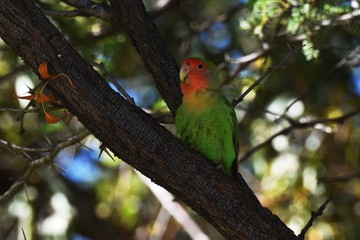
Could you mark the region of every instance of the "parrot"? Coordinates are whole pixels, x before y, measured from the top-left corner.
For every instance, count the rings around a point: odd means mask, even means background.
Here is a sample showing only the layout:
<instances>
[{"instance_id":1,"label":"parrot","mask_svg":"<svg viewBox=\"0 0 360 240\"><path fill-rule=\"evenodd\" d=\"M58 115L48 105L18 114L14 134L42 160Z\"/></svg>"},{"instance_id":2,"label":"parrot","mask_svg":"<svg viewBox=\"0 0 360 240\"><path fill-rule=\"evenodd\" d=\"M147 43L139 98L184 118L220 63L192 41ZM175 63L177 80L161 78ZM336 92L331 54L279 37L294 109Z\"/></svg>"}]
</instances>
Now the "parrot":
<instances>
[{"instance_id":1,"label":"parrot","mask_svg":"<svg viewBox=\"0 0 360 240\"><path fill-rule=\"evenodd\" d=\"M221 90L219 75L214 63L199 57L191 57L184 60L180 70L180 87L183 95L181 104L176 111L175 118L175 123L176 133L184 143L201 153L205 157L224 170L227 175L235 179L238 172L238 163L237 161L239 149L239 130L236 115L233 107L230 103L224 96Z\"/></svg>"}]
</instances>

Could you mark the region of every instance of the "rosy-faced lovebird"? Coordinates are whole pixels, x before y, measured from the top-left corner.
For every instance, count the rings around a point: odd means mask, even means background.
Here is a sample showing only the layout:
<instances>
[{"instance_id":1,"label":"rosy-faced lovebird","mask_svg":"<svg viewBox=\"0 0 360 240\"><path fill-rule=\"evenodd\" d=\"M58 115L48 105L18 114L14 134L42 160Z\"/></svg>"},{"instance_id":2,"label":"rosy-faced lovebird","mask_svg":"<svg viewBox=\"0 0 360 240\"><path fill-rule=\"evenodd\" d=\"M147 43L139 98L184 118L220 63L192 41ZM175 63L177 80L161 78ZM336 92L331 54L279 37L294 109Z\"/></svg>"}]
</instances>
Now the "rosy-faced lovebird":
<instances>
[{"instance_id":1,"label":"rosy-faced lovebird","mask_svg":"<svg viewBox=\"0 0 360 240\"><path fill-rule=\"evenodd\" d=\"M236 117L234 109L227 99L224 96L221 90L220 81L216 67L213 63L204 59L196 57L192 57L184 60L183 64L180 71L180 86L183 94L182 103L177 110L175 121L176 131L182 141L199 151L203 156L222 167L226 174L236 178L238 165L237 160L239 144L239 131Z\"/></svg>"}]
</instances>

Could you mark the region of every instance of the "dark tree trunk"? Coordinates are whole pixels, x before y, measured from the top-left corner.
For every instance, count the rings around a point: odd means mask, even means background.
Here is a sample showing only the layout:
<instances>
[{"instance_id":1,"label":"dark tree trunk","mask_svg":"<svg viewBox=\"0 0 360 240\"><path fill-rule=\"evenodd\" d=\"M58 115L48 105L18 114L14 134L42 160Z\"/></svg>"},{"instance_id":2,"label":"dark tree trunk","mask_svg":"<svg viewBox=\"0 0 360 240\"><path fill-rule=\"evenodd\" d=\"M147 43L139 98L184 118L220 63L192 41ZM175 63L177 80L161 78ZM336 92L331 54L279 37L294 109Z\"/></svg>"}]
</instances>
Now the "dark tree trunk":
<instances>
[{"instance_id":1,"label":"dark tree trunk","mask_svg":"<svg viewBox=\"0 0 360 240\"><path fill-rule=\"evenodd\" d=\"M100 75L69 44L61 34L42 13L40 9L30 0L15 0L11 1L0 1L0 35L5 42L10 45L35 72L41 63L48 62L55 73L64 73L70 77L74 85L70 85L66 79L49 80L49 87L63 103L66 108L73 114L108 148L125 161L182 200L218 229L223 235L229 239L297 239L292 231L276 216L261 205L240 175L238 182L233 181L198 154L188 149L185 145L147 114L139 108L130 104L117 93L113 91ZM159 88L172 111L178 106L180 94L178 88L174 86L177 75L177 67L165 48L155 27L147 28L141 28L143 24L148 24L149 20L140 1L131 0L125 1L112 1L118 19L124 16L125 20L120 21L131 36L134 44L149 68L157 79ZM143 37L137 38L129 25L134 25L141 29ZM124 13L131 10L137 14ZM174 97L168 94L175 91ZM152 43L156 40L157 44Z\"/></svg>"}]
</instances>

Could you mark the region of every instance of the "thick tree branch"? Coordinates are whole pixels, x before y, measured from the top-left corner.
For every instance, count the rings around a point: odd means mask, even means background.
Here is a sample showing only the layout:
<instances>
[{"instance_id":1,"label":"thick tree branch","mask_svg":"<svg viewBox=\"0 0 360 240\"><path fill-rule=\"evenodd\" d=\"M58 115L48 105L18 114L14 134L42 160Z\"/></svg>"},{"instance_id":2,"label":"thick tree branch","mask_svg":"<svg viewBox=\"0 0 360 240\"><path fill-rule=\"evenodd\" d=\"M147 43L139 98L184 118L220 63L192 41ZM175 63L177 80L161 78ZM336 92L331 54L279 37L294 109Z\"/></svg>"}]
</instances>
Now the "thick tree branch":
<instances>
[{"instance_id":1,"label":"thick tree branch","mask_svg":"<svg viewBox=\"0 0 360 240\"><path fill-rule=\"evenodd\" d=\"M190 149L147 114L137 107L131 104L114 91L79 53L74 50L60 33L34 4L31 0L14 0L10 2L0 1L0 35L6 43L10 45L35 72L41 63L48 62L55 73L64 73L71 79L73 86L65 79L58 79L49 81L47 86L62 100L64 106L72 113L107 147L122 159L185 202L189 206L203 216L225 236L229 239L296 239L295 235L278 217L262 206L240 175L237 183L229 178L212 164ZM154 25L143 33L145 11L140 1L117 1L117 18L123 18L122 23L130 32L136 30L141 35L138 39L132 38L135 45L153 74L158 77L157 84L170 108L174 112L180 102L180 92L177 85L177 66L168 51L164 51L163 43ZM176 94L167 91L174 88ZM124 12L120 12L121 7Z\"/></svg>"},{"instance_id":2,"label":"thick tree branch","mask_svg":"<svg viewBox=\"0 0 360 240\"><path fill-rule=\"evenodd\" d=\"M180 105L182 97L178 83L178 72L179 70L175 61L162 38L157 28L153 23L151 18L146 11L142 1L122 0L119 1L111 0L111 4L114 9L117 21L122 28L126 31L134 46L138 52L147 68L154 78L157 87L163 99L164 99L172 113L174 114L178 106Z\"/></svg>"}]
</instances>

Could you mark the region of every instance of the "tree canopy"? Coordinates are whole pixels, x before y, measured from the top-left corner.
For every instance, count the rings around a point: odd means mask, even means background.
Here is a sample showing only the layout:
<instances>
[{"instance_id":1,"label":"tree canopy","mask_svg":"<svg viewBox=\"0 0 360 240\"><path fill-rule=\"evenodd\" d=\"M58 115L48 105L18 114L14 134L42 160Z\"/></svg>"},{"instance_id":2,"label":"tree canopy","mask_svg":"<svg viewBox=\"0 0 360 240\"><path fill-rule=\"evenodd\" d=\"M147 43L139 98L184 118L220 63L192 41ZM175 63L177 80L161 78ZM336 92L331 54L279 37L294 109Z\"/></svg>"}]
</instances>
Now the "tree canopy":
<instances>
[{"instance_id":1,"label":"tree canopy","mask_svg":"<svg viewBox=\"0 0 360 240\"><path fill-rule=\"evenodd\" d=\"M263 239L272 235L281 240L294 237L312 239L359 239L360 187L360 110L359 29L360 4L357 0L345 1L271 1L267 0L187 1L178 0L110 1L64 0L55 2L46 0L18 0L0 4L0 92L0 238L41 239ZM239 172L245 181L234 182L199 155L174 138L173 117L182 99L178 84L178 67L184 57L200 56L215 62L220 72L224 94L234 104L240 129ZM259 228L243 230L246 226ZM169 190L171 194L152 182Z\"/></svg>"}]
</instances>

